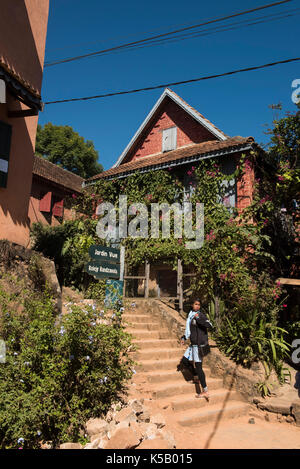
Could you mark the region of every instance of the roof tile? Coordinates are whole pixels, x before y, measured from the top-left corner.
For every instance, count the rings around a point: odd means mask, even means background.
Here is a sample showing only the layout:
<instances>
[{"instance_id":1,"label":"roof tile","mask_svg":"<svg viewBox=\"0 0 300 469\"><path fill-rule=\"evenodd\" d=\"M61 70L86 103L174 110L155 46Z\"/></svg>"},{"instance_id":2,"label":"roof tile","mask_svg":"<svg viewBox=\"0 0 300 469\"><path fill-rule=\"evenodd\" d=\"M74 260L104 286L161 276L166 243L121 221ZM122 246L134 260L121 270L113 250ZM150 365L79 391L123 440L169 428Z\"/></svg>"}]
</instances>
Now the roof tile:
<instances>
[{"instance_id":1,"label":"roof tile","mask_svg":"<svg viewBox=\"0 0 300 469\"><path fill-rule=\"evenodd\" d=\"M34 158L33 171L33 175L38 176L53 182L73 191L80 192L82 191L82 183L84 180L83 178L52 163L44 158L35 155Z\"/></svg>"},{"instance_id":2,"label":"roof tile","mask_svg":"<svg viewBox=\"0 0 300 469\"><path fill-rule=\"evenodd\" d=\"M171 151L157 154L147 157L142 157L139 159L125 163L119 165L103 172L88 179L87 182L108 177L110 176L117 175L130 171L134 171L145 167L178 160L182 158L190 157L195 155L199 155L240 146L247 143L254 143L253 137L243 137L237 136L235 137L229 138L223 141L210 141L194 144Z\"/></svg>"}]
</instances>

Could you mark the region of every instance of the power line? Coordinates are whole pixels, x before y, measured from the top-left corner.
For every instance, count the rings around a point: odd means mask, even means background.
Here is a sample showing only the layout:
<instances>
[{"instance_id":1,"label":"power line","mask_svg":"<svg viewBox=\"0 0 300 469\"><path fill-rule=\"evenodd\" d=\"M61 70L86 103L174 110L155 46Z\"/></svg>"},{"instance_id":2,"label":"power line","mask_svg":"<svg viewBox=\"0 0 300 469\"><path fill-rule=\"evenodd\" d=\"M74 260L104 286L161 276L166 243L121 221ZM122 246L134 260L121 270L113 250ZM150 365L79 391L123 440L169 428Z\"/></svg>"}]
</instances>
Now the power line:
<instances>
[{"instance_id":1,"label":"power line","mask_svg":"<svg viewBox=\"0 0 300 469\"><path fill-rule=\"evenodd\" d=\"M136 50L148 47L158 46L162 44L168 44L196 38L218 33L240 29L240 28L253 26L259 24L265 23L291 17L294 15L290 14L281 14L267 15L261 17L255 18L259 21L250 20L252 21L246 20L238 22L203 30L200 32L192 32L176 36L173 38L164 38L152 41L148 43L139 45L135 45L128 47L124 49L112 51L101 54L101 55L105 55L114 53L118 53L126 51ZM288 10L289 13L299 12L300 8L292 10Z\"/></svg>"},{"instance_id":2,"label":"power line","mask_svg":"<svg viewBox=\"0 0 300 469\"><path fill-rule=\"evenodd\" d=\"M168 29L176 27L177 28L183 26L190 25L190 22L186 22L182 23L178 23L167 26L163 26L156 28L151 28L151 30L143 31L137 31L134 33L105 38L106 39L98 39L97 41L80 43L74 43L61 47L57 47L48 49L46 44L46 53L57 51L60 51L68 49L74 49L74 47L89 47L96 44L101 44L108 41L112 41L126 39L130 37L136 37L137 34L154 34L163 31L167 28ZM46 63L50 63L50 59L49 62L44 61Z\"/></svg>"},{"instance_id":3,"label":"power line","mask_svg":"<svg viewBox=\"0 0 300 469\"><path fill-rule=\"evenodd\" d=\"M141 88L139 89L130 90L115 92L86 97L67 99L62 100L50 101L44 103L45 105L70 102L90 100L93 99L97 99L119 95L131 94L146 91L173 86L206 80L227 76L232 75L239 73L257 70L278 65L283 64L299 61L300 57L293 58L284 60L270 63L258 66L250 67L245 68L223 73L202 77L181 81Z\"/></svg>"},{"instance_id":4,"label":"power line","mask_svg":"<svg viewBox=\"0 0 300 469\"><path fill-rule=\"evenodd\" d=\"M48 67L60 64L74 61L79 60L84 58L98 55L119 49L128 48L126 47L130 46L143 43L156 39L176 34L185 31L201 27L210 24L218 22L227 20L235 17L247 14L257 11L287 3L293 0L284 0L282 1L276 2L251 9L223 17L219 17L199 24L179 29L171 32L165 33L136 41L106 49L89 53L87 54L77 56L45 63L45 67Z\"/></svg>"}]
</instances>

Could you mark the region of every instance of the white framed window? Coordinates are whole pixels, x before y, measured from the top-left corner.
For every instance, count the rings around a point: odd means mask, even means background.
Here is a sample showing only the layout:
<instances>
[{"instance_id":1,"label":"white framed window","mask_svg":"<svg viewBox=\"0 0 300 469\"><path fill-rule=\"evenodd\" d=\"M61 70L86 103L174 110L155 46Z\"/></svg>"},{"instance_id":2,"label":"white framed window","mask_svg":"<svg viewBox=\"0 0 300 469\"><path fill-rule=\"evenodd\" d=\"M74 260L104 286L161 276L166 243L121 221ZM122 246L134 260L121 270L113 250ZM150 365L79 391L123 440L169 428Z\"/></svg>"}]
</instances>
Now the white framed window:
<instances>
[{"instance_id":1,"label":"white framed window","mask_svg":"<svg viewBox=\"0 0 300 469\"><path fill-rule=\"evenodd\" d=\"M176 149L177 145L177 127L171 127L173 128L164 129L162 132L162 152L170 151Z\"/></svg>"}]
</instances>

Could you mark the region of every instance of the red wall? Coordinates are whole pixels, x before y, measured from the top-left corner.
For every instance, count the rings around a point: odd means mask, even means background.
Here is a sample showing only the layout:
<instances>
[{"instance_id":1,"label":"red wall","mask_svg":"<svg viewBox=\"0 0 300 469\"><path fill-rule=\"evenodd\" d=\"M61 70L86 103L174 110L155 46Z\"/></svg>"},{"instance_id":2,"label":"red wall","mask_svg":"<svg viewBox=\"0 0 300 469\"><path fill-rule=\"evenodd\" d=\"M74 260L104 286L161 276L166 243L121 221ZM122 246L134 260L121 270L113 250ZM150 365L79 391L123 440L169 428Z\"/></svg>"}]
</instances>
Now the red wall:
<instances>
[{"instance_id":1,"label":"red wall","mask_svg":"<svg viewBox=\"0 0 300 469\"><path fill-rule=\"evenodd\" d=\"M240 181L237 181L237 207L242 210L251 204L253 199L254 174L254 168L253 163L250 158L246 160L248 161L245 171Z\"/></svg>"},{"instance_id":2,"label":"red wall","mask_svg":"<svg viewBox=\"0 0 300 469\"><path fill-rule=\"evenodd\" d=\"M193 118L190 116L174 102L170 100L168 100L161 111L157 112L147 127L147 128L131 152L127 156L123 163L131 161L151 155L154 155L162 152L162 130L176 126L177 128L177 148L183 147L195 143L199 143L211 140L217 140L216 137L207 130Z\"/></svg>"}]
</instances>

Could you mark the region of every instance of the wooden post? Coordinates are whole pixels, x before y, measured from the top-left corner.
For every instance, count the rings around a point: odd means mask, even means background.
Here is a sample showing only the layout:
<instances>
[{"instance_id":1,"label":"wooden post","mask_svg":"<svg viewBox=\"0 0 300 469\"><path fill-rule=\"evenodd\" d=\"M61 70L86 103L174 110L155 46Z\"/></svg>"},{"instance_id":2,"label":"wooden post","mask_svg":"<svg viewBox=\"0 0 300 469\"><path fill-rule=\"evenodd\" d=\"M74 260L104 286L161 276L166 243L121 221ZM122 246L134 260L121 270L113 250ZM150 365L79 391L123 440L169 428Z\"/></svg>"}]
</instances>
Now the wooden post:
<instances>
[{"instance_id":1,"label":"wooden post","mask_svg":"<svg viewBox=\"0 0 300 469\"><path fill-rule=\"evenodd\" d=\"M221 320L220 313L220 309L219 296L216 294L214 297L215 314L215 318L217 329L218 331L220 328L220 324Z\"/></svg>"},{"instance_id":2,"label":"wooden post","mask_svg":"<svg viewBox=\"0 0 300 469\"><path fill-rule=\"evenodd\" d=\"M126 277L125 277L127 274L127 264L124 259L124 269L123 284L123 296L125 299L126 287Z\"/></svg>"},{"instance_id":3,"label":"wooden post","mask_svg":"<svg viewBox=\"0 0 300 469\"><path fill-rule=\"evenodd\" d=\"M182 278L183 280L182 271L182 263L181 259L178 258L177 275L177 295L179 299L179 313L182 314L183 312L183 285Z\"/></svg>"},{"instance_id":4,"label":"wooden post","mask_svg":"<svg viewBox=\"0 0 300 469\"><path fill-rule=\"evenodd\" d=\"M145 294L145 298L148 298L149 296L149 279L150 269L150 265L148 260L146 260L145 263Z\"/></svg>"}]
</instances>

